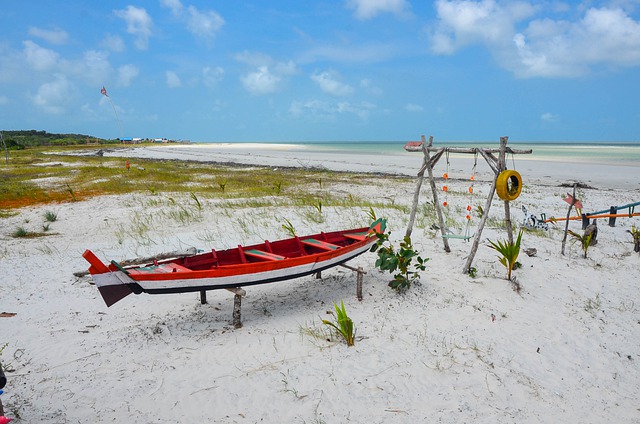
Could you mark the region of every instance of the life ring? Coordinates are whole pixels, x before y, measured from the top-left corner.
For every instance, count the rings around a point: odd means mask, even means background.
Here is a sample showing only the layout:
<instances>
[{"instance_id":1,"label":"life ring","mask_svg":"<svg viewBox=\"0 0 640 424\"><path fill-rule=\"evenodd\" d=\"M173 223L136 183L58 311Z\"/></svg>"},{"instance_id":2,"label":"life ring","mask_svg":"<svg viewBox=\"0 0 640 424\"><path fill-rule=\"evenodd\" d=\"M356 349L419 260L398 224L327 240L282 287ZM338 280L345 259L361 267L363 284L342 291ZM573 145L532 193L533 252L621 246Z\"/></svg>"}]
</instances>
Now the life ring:
<instances>
[{"instance_id":1,"label":"life ring","mask_svg":"<svg viewBox=\"0 0 640 424\"><path fill-rule=\"evenodd\" d=\"M514 170L505 170L498 175L496 183L496 192L500 198L505 201L512 201L519 197L522 189L522 179L519 173Z\"/></svg>"}]
</instances>

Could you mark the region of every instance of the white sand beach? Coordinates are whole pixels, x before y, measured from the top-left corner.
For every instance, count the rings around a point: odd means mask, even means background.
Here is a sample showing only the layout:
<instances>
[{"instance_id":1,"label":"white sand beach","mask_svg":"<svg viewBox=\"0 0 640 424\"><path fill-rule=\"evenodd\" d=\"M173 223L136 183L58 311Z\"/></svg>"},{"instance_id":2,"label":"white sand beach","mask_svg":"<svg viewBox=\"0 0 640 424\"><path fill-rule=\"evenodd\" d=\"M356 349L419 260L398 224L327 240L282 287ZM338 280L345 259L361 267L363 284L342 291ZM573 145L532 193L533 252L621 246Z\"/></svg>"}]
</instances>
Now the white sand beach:
<instances>
[{"instance_id":1,"label":"white sand beach","mask_svg":"<svg viewBox=\"0 0 640 424\"><path fill-rule=\"evenodd\" d=\"M614 228L599 220L598 242L585 259L579 245L568 242L565 256L560 255L564 224L551 224L548 231L524 232L522 249L536 248L536 256L520 255L521 268L513 272L523 289L516 294L488 241L505 240L506 232L496 224L505 217L503 203L495 198L474 264L478 273L475 279L461 272L472 244L451 239L451 253L446 253L431 221L419 214L413 234L414 247L429 260L420 282L401 295L387 286L390 276L375 269L375 253L364 253L349 264L365 268L363 301L355 299L356 274L341 267L325 271L320 281L311 277L247 288L242 307L243 328L232 328L233 294L223 290L208 292L208 304L200 305L198 294L132 295L107 309L90 277L75 278L72 273L89 268L81 255L89 247L104 261L143 256L189 247L222 249L244 243L287 238L281 225L286 217L301 234L368 225L366 211L347 207L324 207L320 224L308 220L308 207L228 209L216 199L201 199L203 206L190 220L176 221L166 195L143 194L95 197L90 200L19 209L16 215L0 219L0 311L11 315L0 319L0 347L8 381L1 398L7 415L19 423L589 423L640 423L640 254L634 253L630 227L640 227L640 217L618 218ZM568 205L560 197L572 189L558 185L578 180L595 188L578 188L578 197L589 211L640 201L640 168L553 163L517 156L515 165L523 177L524 190L510 206L514 224L523 220L522 205L535 214L565 217ZM283 149L259 150L255 146L208 148L196 146L154 147L106 154L128 156L136 167L135 157L221 161L277 168L283 166L325 167L329 169L415 175L422 160L420 154L337 156ZM355 194L410 207L416 182L374 174L321 189L346 197ZM465 193L471 159L458 157L451 165L451 218L461 223L466 204L483 205L490 187L486 165L478 163L480 175L472 199ZM341 299L358 330L354 348L331 336L321 322ZM50 225L55 235L28 240L10 237L17 226L40 228L45 211L54 210L59 218ZM409 215L396 208L379 207L376 214L387 218L394 242L404 235ZM432 199L428 184L423 184L421 205ZM581 231L579 221L571 221L570 230Z\"/></svg>"}]
</instances>

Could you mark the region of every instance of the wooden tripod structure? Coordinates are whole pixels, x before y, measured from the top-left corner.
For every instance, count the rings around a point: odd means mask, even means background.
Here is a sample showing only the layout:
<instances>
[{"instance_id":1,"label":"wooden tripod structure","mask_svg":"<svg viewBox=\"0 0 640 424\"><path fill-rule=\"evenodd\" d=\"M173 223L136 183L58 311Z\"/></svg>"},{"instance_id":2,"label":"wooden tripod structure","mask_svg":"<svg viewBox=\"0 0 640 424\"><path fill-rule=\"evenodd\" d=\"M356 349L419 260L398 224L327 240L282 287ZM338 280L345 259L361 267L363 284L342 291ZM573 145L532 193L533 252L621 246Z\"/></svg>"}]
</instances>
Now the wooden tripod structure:
<instances>
[{"instance_id":1,"label":"wooden tripod structure","mask_svg":"<svg viewBox=\"0 0 640 424\"><path fill-rule=\"evenodd\" d=\"M495 148L433 147L433 136L429 137L428 144L423 134L420 147L410 151L421 151L424 155L423 164L417 175L417 180L411 212L406 235L410 237L414 224L421 188L426 171L433 195L434 205L436 210L445 251L450 252L443 213L432 170L444 153L479 154L485 159L494 174L492 186L484 207L482 216L474 237L471 250L463 269L463 273L469 273L471 266L479 245L482 232L486 223L496 188L498 176L506 169L506 154L531 154L532 150L513 149L507 147L508 137L500 137L500 148ZM513 231L511 222L509 201L505 200L504 203L506 224L509 243L513 243ZM498 157L494 156L497 152Z\"/></svg>"}]
</instances>

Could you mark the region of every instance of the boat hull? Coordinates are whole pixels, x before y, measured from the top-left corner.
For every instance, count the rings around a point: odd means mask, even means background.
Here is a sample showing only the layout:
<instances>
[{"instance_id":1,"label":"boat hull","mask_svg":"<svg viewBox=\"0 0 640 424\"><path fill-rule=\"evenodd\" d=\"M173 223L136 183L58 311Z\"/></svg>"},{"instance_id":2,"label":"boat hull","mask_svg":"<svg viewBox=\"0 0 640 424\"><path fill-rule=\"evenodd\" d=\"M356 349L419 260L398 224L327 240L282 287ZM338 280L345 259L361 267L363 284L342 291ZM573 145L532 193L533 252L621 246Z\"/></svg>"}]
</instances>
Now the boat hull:
<instances>
[{"instance_id":1,"label":"boat hull","mask_svg":"<svg viewBox=\"0 0 640 424\"><path fill-rule=\"evenodd\" d=\"M160 262L152 265L124 268L113 262L109 267L102 262L88 249L83 256L91 265L89 271L106 304L110 306L132 293L164 294L173 293L193 292L240 287L277 282L307 276L340 265L366 252L376 240L369 227L359 229L319 234L305 237L244 247L213 253L204 253L199 255ZM225 257L231 257L236 254L235 250L239 250L242 261L238 263L224 263ZM269 255L260 259L246 259L244 254L251 255L258 253ZM296 256L286 257L279 254L294 255L295 246L299 246L300 253ZM258 249L273 249L272 253ZM308 243L306 247L301 246L303 242ZM329 241L317 241L323 239Z\"/></svg>"}]
</instances>

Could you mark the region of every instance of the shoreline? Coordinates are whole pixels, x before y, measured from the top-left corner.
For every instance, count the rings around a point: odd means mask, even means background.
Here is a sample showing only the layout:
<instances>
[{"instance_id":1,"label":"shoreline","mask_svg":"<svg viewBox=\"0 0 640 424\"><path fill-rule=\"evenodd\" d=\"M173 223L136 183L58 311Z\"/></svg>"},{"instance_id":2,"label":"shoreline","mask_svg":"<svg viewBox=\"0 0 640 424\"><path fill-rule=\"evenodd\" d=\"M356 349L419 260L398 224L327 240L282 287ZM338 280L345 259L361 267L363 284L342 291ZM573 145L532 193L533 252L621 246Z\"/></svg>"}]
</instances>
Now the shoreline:
<instances>
[{"instance_id":1,"label":"shoreline","mask_svg":"<svg viewBox=\"0 0 640 424\"><path fill-rule=\"evenodd\" d=\"M264 144L242 145L238 144L203 146L199 145L126 147L107 151L105 156L130 158L191 160L201 162L230 163L276 167L318 168L341 172L355 172L362 173L415 176L422 163L422 155L418 153L399 152L390 155L373 152L348 153L291 148L284 144L278 144L278 148L265 148ZM595 163L587 161L567 161L560 158L552 160L526 155L522 155L515 158L515 168L523 175L523 184L538 184L550 186L575 182L582 183L601 189L619 189L640 192L640 166L624 164ZM474 160L469 155L452 154L450 160L450 170L464 178L472 171ZM488 182L492 177L490 169L482 158L477 159L477 173ZM433 170L436 175L438 170L443 172L446 165L442 159ZM513 168L513 159L508 157L508 167Z\"/></svg>"}]
</instances>

